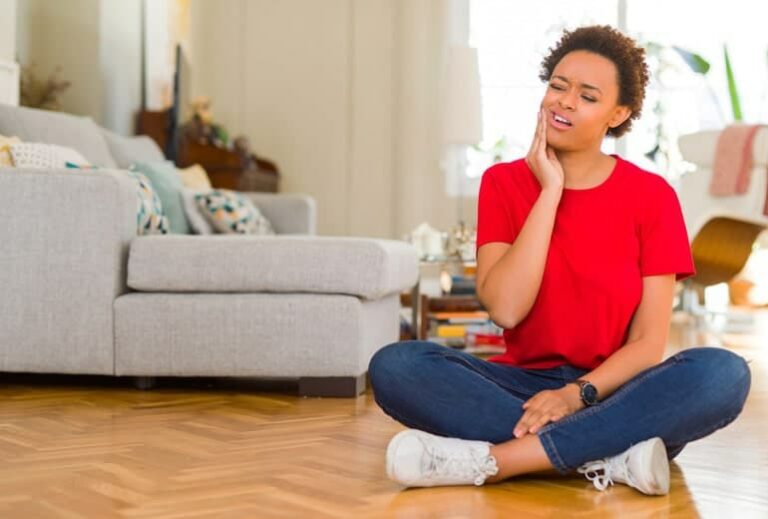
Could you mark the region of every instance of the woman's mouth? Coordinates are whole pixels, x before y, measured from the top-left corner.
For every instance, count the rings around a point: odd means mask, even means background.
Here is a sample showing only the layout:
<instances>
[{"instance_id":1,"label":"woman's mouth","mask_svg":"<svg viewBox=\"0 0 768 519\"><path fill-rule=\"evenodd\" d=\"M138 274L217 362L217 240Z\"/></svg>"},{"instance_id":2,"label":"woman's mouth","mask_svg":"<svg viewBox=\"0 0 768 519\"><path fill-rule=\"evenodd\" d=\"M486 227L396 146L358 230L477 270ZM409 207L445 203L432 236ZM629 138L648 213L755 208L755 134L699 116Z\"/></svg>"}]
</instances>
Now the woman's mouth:
<instances>
[{"instance_id":1,"label":"woman's mouth","mask_svg":"<svg viewBox=\"0 0 768 519\"><path fill-rule=\"evenodd\" d=\"M573 125L571 120L561 115L551 111L550 121L553 127L560 130L565 130L570 129Z\"/></svg>"}]
</instances>

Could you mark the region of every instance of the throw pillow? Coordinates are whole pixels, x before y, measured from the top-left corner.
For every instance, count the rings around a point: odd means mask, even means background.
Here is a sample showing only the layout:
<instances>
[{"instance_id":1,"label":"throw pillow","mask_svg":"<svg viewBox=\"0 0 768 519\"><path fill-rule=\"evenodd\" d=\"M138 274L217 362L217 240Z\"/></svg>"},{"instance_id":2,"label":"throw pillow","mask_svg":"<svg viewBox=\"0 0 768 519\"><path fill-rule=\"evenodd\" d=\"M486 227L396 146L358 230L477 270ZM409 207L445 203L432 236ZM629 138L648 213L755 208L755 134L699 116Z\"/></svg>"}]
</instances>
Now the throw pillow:
<instances>
[{"instance_id":1,"label":"throw pillow","mask_svg":"<svg viewBox=\"0 0 768 519\"><path fill-rule=\"evenodd\" d=\"M180 234L191 234L190 226L183 208L182 193L183 186L179 175L174 165L169 160L160 162L148 163L138 162L133 164L130 169L146 175L159 197L165 214L168 218L171 233Z\"/></svg>"},{"instance_id":2,"label":"throw pillow","mask_svg":"<svg viewBox=\"0 0 768 519\"><path fill-rule=\"evenodd\" d=\"M178 170L182 180L183 185L188 188L192 188L201 191L205 191L213 189L213 187L206 171L201 165L196 164L187 168L179 169Z\"/></svg>"},{"instance_id":3,"label":"throw pillow","mask_svg":"<svg viewBox=\"0 0 768 519\"><path fill-rule=\"evenodd\" d=\"M169 225L168 218L164 215L161 201L148 178L138 171L124 170L114 170L115 172L128 175L136 184L137 188L137 235L166 234L169 232ZM69 162L65 165L68 168L94 170L99 168L91 166L79 166Z\"/></svg>"},{"instance_id":4,"label":"throw pillow","mask_svg":"<svg viewBox=\"0 0 768 519\"><path fill-rule=\"evenodd\" d=\"M13 161L10 152L10 146L13 144L18 144L22 141L17 137L7 137L0 135L0 167L14 167Z\"/></svg>"},{"instance_id":5,"label":"throw pillow","mask_svg":"<svg viewBox=\"0 0 768 519\"><path fill-rule=\"evenodd\" d=\"M15 167L20 168L50 169L53 168L65 168L67 162L79 165L88 165L87 160L78 152L74 149L57 145L38 143L17 143L10 145L10 153Z\"/></svg>"},{"instance_id":6,"label":"throw pillow","mask_svg":"<svg viewBox=\"0 0 768 519\"><path fill-rule=\"evenodd\" d=\"M241 234L274 235L275 233L270 223L249 199L235 191L219 189L208 192L195 194L195 198L202 211L215 229L220 233Z\"/></svg>"},{"instance_id":7,"label":"throw pillow","mask_svg":"<svg viewBox=\"0 0 768 519\"><path fill-rule=\"evenodd\" d=\"M214 229L202 212L195 199L195 195L207 192L188 188L182 189L182 195L184 208L187 218L194 233L202 235L209 235L214 233Z\"/></svg>"},{"instance_id":8,"label":"throw pillow","mask_svg":"<svg viewBox=\"0 0 768 519\"><path fill-rule=\"evenodd\" d=\"M170 225L168 219L164 213L161 200L147 177L139 172L130 170L125 172L132 177L137 183L138 188L137 193L138 197L137 208L137 231L139 235L160 234L168 234Z\"/></svg>"}]
</instances>

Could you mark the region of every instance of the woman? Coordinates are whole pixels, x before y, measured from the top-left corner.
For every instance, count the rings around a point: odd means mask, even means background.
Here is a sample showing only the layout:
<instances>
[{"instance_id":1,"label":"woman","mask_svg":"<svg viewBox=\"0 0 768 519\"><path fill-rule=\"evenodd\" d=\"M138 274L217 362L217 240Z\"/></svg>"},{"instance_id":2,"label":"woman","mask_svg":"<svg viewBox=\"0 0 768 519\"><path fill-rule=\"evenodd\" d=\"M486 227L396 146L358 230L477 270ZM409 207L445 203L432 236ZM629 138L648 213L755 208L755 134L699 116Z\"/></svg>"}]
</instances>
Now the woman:
<instances>
[{"instance_id":1,"label":"woman","mask_svg":"<svg viewBox=\"0 0 768 519\"><path fill-rule=\"evenodd\" d=\"M750 388L750 372L744 359L722 348L689 348L661 362L668 336L675 283L695 273L681 210L675 192L663 178L645 171L618 156L601 153L603 137L624 135L639 116L648 76L643 50L632 40L609 26L590 26L567 32L543 60L540 78L547 83L533 141L525 159L494 165L483 174L478 207L477 293L493 320L505 329L506 353L486 360L425 341L400 342L381 349L371 360L369 373L376 400L385 412L410 428L393 437L386 452L388 477L408 486L482 484L553 468L564 474L578 468L600 491L619 481L649 495L668 493L670 460L689 443L729 424L741 411Z\"/></svg>"}]
</instances>

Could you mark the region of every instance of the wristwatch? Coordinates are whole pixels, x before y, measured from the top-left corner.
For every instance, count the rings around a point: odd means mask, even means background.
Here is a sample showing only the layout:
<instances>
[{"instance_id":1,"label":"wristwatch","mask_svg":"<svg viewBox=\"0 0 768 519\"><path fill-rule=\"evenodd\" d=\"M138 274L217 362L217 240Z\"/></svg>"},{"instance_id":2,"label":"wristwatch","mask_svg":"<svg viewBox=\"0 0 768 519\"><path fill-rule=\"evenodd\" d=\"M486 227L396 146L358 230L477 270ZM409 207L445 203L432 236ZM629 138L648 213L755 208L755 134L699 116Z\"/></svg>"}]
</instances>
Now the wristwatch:
<instances>
[{"instance_id":1,"label":"wristwatch","mask_svg":"<svg viewBox=\"0 0 768 519\"><path fill-rule=\"evenodd\" d=\"M578 384L580 388L580 397L583 403L588 407L596 405L598 402L598 390L593 384L588 381L582 379L578 379L569 383Z\"/></svg>"}]
</instances>

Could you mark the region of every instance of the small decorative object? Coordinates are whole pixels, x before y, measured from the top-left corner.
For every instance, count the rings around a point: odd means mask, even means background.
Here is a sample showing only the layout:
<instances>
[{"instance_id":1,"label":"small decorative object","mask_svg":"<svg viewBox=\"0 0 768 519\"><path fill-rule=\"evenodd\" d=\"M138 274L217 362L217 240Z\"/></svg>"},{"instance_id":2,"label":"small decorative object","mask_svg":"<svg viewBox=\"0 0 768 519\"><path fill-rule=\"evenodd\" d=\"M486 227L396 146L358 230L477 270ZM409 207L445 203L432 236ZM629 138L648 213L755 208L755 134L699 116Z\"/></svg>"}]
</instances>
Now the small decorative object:
<instances>
[{"instance_id":1,"label":"small decorative object","mask_svg":"<svg viewBox=\"0 0 768 519\"><path fill-rule=\"evenodd\" d=\"M442 233L425 222L421 224L412 231L409 237L411 242L416 248L419 254L420 258L429 260L443 257L445 253L444 237Z\"/></svg>"},{"instance_id":2,"label":"small decorative object","mask_svg":"<svg viewBox=\"0 0 768 519\"><path fill-rule=\"evenodd\" d=\"M464 261L475 261L476 235L476 229L468 227L464 222L460 222L457 226L453 227L449 233L447 252L449 256L458 256Z\"/></svg>"},{"instance_id":3,"label":"small decorative object","mask_svg":"<svg viewBox=\"0 0 768 519\"><path fill-rule=\"evenodd\" d=\"M62 67L57 67L54 71L47 79L43 79L37 76L35 72L36 64L22 67L20 77L20 106L57 111L61 110L61 106L60 95L71 86L72 82L58 78Z\"/></svg>"},{"instance_id":4,"label":"small decorative object","mask_svg":"<svg viewBox=\"0 0 768 519\"><path fill-rule=\"evenodd\" d=\"M235 138L233 142L234 150L240 156L244 169L249 170L254 170L259 169L255 156L251 151L249 139L245 136L242 135Z\"/></svg>"},{"instance_id":5,"label":"small decorative object","mask_svg":"<svg viewBox=\"0 0 768 519\"><path fill-rule=\"evenodd\" d=\"M211 101L209 97L205 96L198 96L191 101L192 117L184 126L184 135L188 138L201 144L207 144L222 148L229 148L229 136L226 130L220 125L214 123L211 108Z\"/></svg>"}]
</instances>

